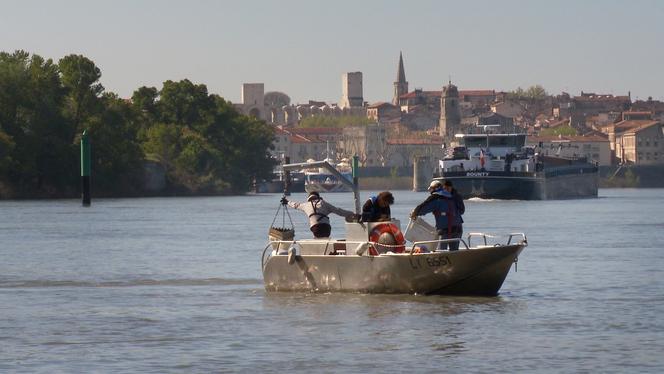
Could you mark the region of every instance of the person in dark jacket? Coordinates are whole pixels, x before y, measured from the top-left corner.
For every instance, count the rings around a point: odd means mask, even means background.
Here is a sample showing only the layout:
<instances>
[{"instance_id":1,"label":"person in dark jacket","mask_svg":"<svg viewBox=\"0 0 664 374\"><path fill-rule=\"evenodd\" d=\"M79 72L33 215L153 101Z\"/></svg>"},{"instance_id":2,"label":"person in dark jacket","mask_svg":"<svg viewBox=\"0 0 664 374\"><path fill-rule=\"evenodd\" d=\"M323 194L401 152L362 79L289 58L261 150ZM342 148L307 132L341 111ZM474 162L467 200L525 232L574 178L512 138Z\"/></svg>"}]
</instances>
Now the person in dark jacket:
<instances>
[{"instance_id":1,"label":"person in dark jacket","mask_svg":"<svg viewBox=\"0 0 664 374\"><path fill-rule=\"evenodd\" d=\"M362 210L361 222L372 222L391 221L391 216L390 205L394 204L394 198L391 192L384 191L375 196L373 196L364 203Z\"/></svg>"},{"instance_id":2,"label":"person in dark jacket","mask_svg":"<svg viewBox=\"0 0 664 374\"><path fill-rule=\"evenodd\" d=\"M440 240L461 237L456 233L460 224L458 212L451 194L444 189L441 181L433 181L429 187L430 196L423 202L416 207L411 213L410 217L414 219L418 216L422 216L432 212L436 221L436 227L438 234ZM438 248L443 250L448 248L452 251L458 249L458 242L453 242L449 243L441 243Z\"/></svg>"},{"instance_id":3,"label":"person in dark jacket","mask_svg":"<svg viewBox=\"0 0 664 374\"><path fill-rule=\"evenodd\" d=\"M453 187L453 183L449 180L445 180L443 184L444 189L450 193L454 202L456 206L456 211L458 218L458 226L454 230L455 237L462 237L463 231L463 225L464 221L462 216L465 212L465 205L463 200L463 196Z\"/></svg>"},{"instance_id":4,"label":"person in dark jacket","mask_svg":"<svg viewBox=\"0 0 664 374\"><path fill-rule=\"evenodd\" d=\"M309 194L306 202L291 202L287 200L285 196L281 198L281 203L302 211L308 216L310 228L315 238L326 238L330 236L331 232L331 227L328 215L334 213L347 219L348 220L356 216L353 212L338 208L327 202L321 198L319 193L314 191Z\"/></svg>"}]
</instances>

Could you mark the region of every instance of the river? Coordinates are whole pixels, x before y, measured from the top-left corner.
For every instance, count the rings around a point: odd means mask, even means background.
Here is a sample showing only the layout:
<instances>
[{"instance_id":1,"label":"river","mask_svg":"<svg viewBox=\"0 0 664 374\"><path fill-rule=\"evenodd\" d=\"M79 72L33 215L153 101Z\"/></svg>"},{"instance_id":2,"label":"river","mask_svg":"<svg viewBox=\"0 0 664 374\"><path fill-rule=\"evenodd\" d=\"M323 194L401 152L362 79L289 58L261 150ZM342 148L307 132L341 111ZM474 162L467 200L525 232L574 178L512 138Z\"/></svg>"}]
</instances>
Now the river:
<instances>
[{"instance_id":1,"label":"river","mask_svg":"<svg viewBox=\"0 0 664 374\"><path fill-rule=\"evenodd\" d=\"M279 201L279 195L191 198L94 199L90 208L83 208L77 200L0 201L0 372L53 373L120 372L170 373L193 372L517 372L663 372L664 364L664 189L601 189L598 199L551 201L467 201L465 231L494 233L526 232L529 244L503 285L499 296L487 298L404 295L265 293L259 261ZM427 194L396 190L392 214L406 223L408 212ZM292 211L297 237L309 237L304 214ZM324 195L333 204L352 209L351 193ZM333 235L343 233L343 218L333 216ZM294 194L291 199L304 199L304 194Z\"/></svg>"}]
</instances>

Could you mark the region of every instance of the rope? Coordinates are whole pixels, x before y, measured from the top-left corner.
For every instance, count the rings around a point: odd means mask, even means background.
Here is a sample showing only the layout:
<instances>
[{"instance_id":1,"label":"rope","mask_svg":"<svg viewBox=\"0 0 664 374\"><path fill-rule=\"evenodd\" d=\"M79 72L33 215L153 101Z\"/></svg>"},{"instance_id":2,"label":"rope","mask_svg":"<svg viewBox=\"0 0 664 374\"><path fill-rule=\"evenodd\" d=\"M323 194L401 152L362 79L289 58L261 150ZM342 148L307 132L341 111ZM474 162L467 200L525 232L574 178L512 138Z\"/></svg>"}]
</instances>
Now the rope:
<instances>
[{"instance_id":1,"label":"rope","mask_svg":"<svg viewBox=\"0 0 664 374\"><path fill-rule=\"evenodd\" d=\"M285 228L286 226L285 218L287 214L290 222L291 228L292 229L294 229L294 225L290 214L288 211L287 205L286 205L280 203L274 217L270 227L275 227L274 224L277 218L280 211L282 212L282 227ZM283 205L283 210L281 209Z\"/></svg>"}]
</instances>

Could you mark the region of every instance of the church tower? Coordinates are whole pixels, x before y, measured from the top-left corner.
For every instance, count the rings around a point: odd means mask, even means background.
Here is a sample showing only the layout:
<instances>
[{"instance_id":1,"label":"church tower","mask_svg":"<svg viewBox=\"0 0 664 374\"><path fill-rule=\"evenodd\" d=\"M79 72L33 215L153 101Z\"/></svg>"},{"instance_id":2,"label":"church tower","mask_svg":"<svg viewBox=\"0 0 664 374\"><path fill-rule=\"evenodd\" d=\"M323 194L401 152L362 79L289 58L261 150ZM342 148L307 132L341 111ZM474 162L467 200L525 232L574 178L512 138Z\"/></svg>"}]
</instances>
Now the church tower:
<instances>
[{"instance_id":1,"label":"church tower","mask_svg":"<svg viewBox=\"0 0 664 374\"><path fill-rule=\"evenodd\" d=\"M454 135L460 131L461 117L459 105L459 96L457 87L449 81L447 86L444 85L441 96L441 107L439 125L439 135L444 138L445 143L448 144L454 139Z\"/></svg>"},{"instance_id":2,"label":"church tower","mask_svg":"<svg viewBox=\"0 0 664 374\"><path fill-rule=\"evenodd\" d=\"M408 93L408 82L406 81L404 68L403 63L402 53L400 52L396 82L395 80L394 85L394 94L392 102L393 105L399 106L399 97L404 94Z\"/></svg>"}]
</instances>

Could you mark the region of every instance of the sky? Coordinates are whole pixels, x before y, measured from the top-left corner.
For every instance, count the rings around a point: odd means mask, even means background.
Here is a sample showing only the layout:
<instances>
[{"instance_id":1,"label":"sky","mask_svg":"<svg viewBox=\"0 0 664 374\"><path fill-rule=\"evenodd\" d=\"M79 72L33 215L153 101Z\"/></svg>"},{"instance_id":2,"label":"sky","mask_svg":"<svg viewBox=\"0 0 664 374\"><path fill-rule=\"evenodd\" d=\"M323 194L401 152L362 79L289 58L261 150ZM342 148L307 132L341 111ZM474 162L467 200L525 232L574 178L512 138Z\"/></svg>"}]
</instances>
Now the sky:
<instances>
[{"instance_id":1,"label":"sky","mask_svg":"<svg viewBox=\"0 0 664 374\"><path fill-rule=\"evenodd\" d=\"M234 1L62 0L58 1L0 0L0 51L11 52L20 49L56 61L69 54L81 54L92 60L102 71L101 81L106 90L127 98L141 85L161 88L163 81L186 79L206 85L210 93L216 93L233 102L240 102L241 83L265 83L265 92L280 91L289 95L294 103L318 100L335 103L341 99L341 77L344 72L362 71L364 99L370 103L391 100L399 53L403 53L409 89L439 90L449 79L462 90L477 89L511 90L540 84L551 94L590 92L623 95L631 93L632 99L664 99L664 1L566 1L441 1L314 0Z\"/></svg>"}]
</instances>

